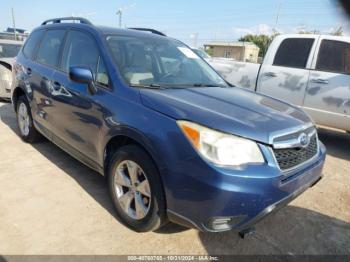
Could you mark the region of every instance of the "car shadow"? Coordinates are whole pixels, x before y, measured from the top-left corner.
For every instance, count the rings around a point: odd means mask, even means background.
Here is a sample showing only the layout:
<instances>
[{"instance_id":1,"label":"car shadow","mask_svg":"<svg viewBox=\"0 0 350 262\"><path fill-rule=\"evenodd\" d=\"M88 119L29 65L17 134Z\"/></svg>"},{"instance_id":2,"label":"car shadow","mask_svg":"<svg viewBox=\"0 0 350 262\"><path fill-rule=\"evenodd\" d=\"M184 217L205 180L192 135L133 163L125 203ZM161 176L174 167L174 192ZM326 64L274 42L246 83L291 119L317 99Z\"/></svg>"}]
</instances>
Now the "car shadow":
<instances>
[{"instance_id":1,"label":"car shadow","mask_svg":"<svg viewBox=\"0 0 350 262\"><path fill-rule=\"evenodd\" d=\"M113 204L110 199L105 177L84 165L54 144L44 138L41 142L33 144L32 145L35 149L52 163L71 177L91 196L106 210L120 222L121 222L116 215ZM15 114L11 104L0 104L0 120L10 128L14 133L19 134ZM164 234L168 234L181 232L188 229L172 223L169 223L157 231L157 233Z\"/></svg>"},{"instance_id":2,"label":"car shadow","mask_svg":"<svg viewBox=\"0 0 350 262\"><path fill-rule=\"evenodd\" d=\"M350 134L343 131L333 129L319 128L318 131L319 136L320 140L324 143L327 149L327 154L332 156L338 158L346 160L350 160Z\"/></svg>"},{"instance_id":3,"label":"car shadow","mask_svg":"<svg viewBox=\"0 0 350 262\"><path fill-rule=\"evenodd\" d=\"M267 255L276 254L285 254L294 255L298 254L309 255L335 254L350 255L350 223L304 208L289 205L283 208L266 218L256 225L256 230L255 234L247 236L245 239L241 239L236 232L231 231L220 233L206 233L200 232L199 235L201 242L209 254L240 254L238 255L251 254Z\"/></svg>"},{"instance_id":4,"label":"car shadow","mask_svg":"<svg viewBox=\"0 0 350 262\"><path fill-rule=\"evenodd\" d=\"M87 192L102 206L110 213L115 216L114 208L109 198L108 190L106 184L106 180L103 176L89 168L74 158L46 139L43 139L43 141L32 145L37 151L75 180ZM0 120L10 128L14 133L19 134L15 115L11 104L0 105Z\"/></svg>"},{"instance_id":5,"label":"car shadow","mask_svg":"<svg viewBox=\"0 0 350 262\"><path fill-rule=\"evenodd\" d=\"M243 240L233 231L221 233L208 233L198 232L199 239L209 254L324 254L350 254L350 224L332 217L310 210L294 206L288 206L257 224L257 233ZM106 185L105 178L87 167L73 158L49 141L44 142L32 145L36 150L72 178L92 197L107 211L117 219ZM0 106L0 120L18 134L15 115L10 104L4 104ZM337 134L330 133L331 138L327 141L328 133L322 131L322 137L326 144L330 145L329 153L333 150L346 159L350 153L346 151L343 147L341 139L332 138ZM155 233L164 234L169 234L181 232L187 229L177 225L170 224L160 229ZM334 139L341 145L336 144L332 145ZM338 145L342 150L337 149Z\"/></svg>"}]
</instances>

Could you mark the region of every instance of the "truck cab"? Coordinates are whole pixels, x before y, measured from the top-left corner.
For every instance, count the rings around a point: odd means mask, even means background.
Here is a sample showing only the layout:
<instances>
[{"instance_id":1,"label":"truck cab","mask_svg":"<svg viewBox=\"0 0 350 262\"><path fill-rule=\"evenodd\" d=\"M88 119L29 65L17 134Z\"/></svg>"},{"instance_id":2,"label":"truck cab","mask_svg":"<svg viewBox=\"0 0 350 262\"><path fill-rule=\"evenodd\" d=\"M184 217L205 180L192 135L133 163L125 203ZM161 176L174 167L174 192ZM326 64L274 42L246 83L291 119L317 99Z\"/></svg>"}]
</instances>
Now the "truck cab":
<instances>
[{"instance_id":1,"label":"truck cab","mask_svg":"<svg viewBox=\"0 0 350 262\"><path fill-rule=\"evenodd\" d=\"M257 64L238 62L230 62L212 65L226 78L224 79L237 86L251 89L263 94L291 103L300 107L306 111L318 125L322 125L349 131L350 125L350 37L345 37L322 35L306 35L297 34L293 35L278 35L271 44L261 66Z\"/></svg>"},{"instance_id":2,"label":"truck cab","mask_svg":"<svg viewBox=\"0 0 350 262\"><path fill-rule=\"evenodd\" d=\"M350 129L350 38L343 37L312 35L287 35L285 36L278 36L272 43L261 67L257 83L256 91L290 102L303 108L314 120L318 124L348 130Z\"/></svg>"}]
</instances>

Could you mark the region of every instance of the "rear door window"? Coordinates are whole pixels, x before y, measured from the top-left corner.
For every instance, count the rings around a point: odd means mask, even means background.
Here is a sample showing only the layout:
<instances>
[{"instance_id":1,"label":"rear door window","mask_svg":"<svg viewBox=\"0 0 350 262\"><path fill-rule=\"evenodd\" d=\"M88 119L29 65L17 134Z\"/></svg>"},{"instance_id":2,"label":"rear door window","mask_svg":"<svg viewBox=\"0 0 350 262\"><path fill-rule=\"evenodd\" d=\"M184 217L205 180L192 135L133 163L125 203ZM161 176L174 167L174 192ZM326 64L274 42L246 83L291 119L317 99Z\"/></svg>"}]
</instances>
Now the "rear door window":
<instances>
[{"instance_id":1,"label":"rear door window","mask_svg":"<svg viewBox=\"0 0 350 262\"><path fill-rule=\"evenodd\" d=\"M39 49L37 57L37 61L40 63L53 67L57 67L59 59L59 55L61 46L64 38L65 32L65 30L49 30L44 36Z\"/></svg>"},{"instance_id":2,"label":"rear door window","mask_svg":"<svg viewBox=\"0 0 350 262\"><path fill-rule=\"evenodd\" d=\"M280 45L277 51L276 55L274 59L273 65L297 68L305 68L309 57L310 52L314 42L314 38L291 38L289 39L285 39Z\"/></svg>"},{"instance_id":3,"label":"rear door window","mask_svg":"<svg viewBox=\"0 0 350 262\"><path fill-rule=\"evenodd\" d=\"M321 44L319 52L316 66L316 70L323 71L339 73L350 74L350 44L345 42L330 40L323 40Z\"/></svg>"},{"instance_id":4,"label":"rear door window","mask_svg":"<svg viewBox=\"0 0 350 262\"><path fill-rule=\"evenodd\" d=\"M26 42L24 48L23 47L23 52L24 56L30 59L33 59L35 55L35 53L42 37L44 32L43 30L37 30L39 31L34 31L30 36Z\"/></svg>"}]
</instances>

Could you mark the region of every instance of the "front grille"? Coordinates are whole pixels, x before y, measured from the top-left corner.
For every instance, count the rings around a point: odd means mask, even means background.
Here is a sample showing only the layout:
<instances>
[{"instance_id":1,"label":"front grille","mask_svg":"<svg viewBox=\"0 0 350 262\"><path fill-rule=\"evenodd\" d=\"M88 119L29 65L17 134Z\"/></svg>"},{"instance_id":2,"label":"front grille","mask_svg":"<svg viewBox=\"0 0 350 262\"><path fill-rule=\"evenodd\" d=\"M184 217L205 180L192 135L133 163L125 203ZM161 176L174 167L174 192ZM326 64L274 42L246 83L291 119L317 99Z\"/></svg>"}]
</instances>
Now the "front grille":
<instances>
[{"instance_id":1,"label":"front grille","mask_svg":"<svg viewBox=\"0 0 350 262\"><path fill-rule=\"evenodd\" d=\"M287 170L295 167L309 160L314 157L317 153L318 148L317 139L317 135L315 134L310 140L310 142L308 146L304 148L305 147L299 148L275 149L273 149L275 156L281 170Z\"/></svg>"}]
</instances>

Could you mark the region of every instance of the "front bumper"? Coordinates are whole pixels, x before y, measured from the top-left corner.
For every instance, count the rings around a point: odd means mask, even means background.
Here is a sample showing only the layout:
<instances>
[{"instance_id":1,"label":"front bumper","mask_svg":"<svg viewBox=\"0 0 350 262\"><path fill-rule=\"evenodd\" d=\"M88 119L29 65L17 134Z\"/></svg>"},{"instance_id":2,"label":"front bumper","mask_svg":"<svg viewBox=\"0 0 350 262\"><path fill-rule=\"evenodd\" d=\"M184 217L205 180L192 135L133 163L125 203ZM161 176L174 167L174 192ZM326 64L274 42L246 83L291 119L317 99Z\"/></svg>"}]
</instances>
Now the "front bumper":
<instances>
[{"instance_id":1,"label":"front bumper","mask_svg":"<svg viewBox=\"0 0 350 262\"><path fill-rule=\"evenodd\" d=\"M244 170L238 171L227 170L215 167L207 174L202 174L199 176L186 176L186 183L176 189L176 194L171 194L168 204L168 215L170 220L190 227L194 227L202 231L209 231L213 232L229 230L243 230L250 227L269 214L286 205L302 193L321 179L326 152L325 148L320 141L320 149L317 156L314 160L287 174L281 172L276 166L270 165L255 167L250 167ZM216 221L224 221L227 220L227 225L223 227L215 226ZM178 182L183 174L177 174Z\"/></svg>"}]
</instances>

